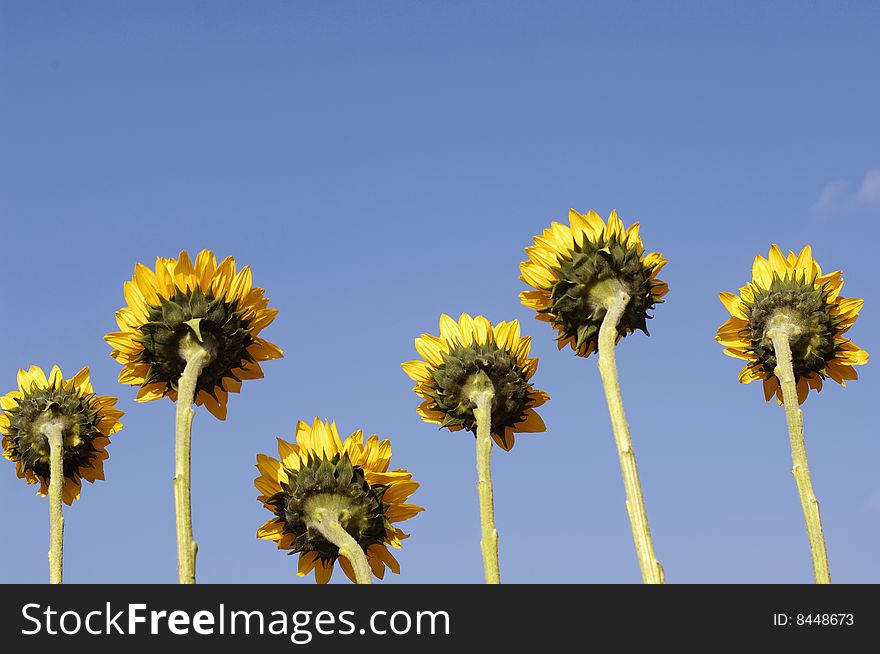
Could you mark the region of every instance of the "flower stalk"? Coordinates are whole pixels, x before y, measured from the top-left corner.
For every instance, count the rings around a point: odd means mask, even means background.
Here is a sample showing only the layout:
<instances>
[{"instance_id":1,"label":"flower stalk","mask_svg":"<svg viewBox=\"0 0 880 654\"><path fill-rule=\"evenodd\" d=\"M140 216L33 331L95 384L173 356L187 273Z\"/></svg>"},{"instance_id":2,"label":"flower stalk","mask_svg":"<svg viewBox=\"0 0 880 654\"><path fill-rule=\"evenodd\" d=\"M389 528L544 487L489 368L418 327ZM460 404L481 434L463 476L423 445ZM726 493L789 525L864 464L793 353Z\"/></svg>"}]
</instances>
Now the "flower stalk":
<instances>
[{"instance_id":1,"label":"flower stalk","mask_svg":"<svg viewBox=\"0 0 880 654\"><path fill-rule=\"evenodd\" d=\"M61 584L63 576L63 544L64 522L62 510L62 496L64 484L63 463L63 435L64 425L62 421L56 419L48 422L43 428L43 433L48 440L50 451L49 507L50 515L50 547L48 555L51 584Z\"/></svg>"},{"instance_id":2,"label":"flower stalk","mask_svg":"<svg viewBox=\"0 0 880 654\"><path fill-rule=\"evenodd\" d=\"M492 382L484 372L481 371L474 375L468 384L471 388L467 396L475 403L474 414L476 425L477 492L478 491L481 522L481 549L484 566L486 584L500 584L500 572L498 556L498 534L495 524L493 490L490 465L492 447L491 430L491 409L495 394Z\"/></svg>"},{"instance_id":3,"label":"flower stalk","mask_svg":"<svg viewBox=\"0 0 880 654\"><path fill-rule=\"evenodd\" d=\"M661 584L665 581L663 569L655 554L629 429L624 410L617 371L615 350L618 324L631 297L620 287L608 293L605 301L606 313L601 325L598 340L599 359L598 365L604 388L614 435L619 457L626 495L626 506L631 524L635 545L644 584Z\"/></svg>"},{"instance_id":4,"label":"flower stalk","mask_svg":"<svg viewBox=\"0 0 880 654\"><path fill-rule=\"evenodd\" d=\"M768 331L768 335L771 339L776 357L775 375L779 380L782 392L793 462L792 473L795 479L801 505L806 525L816 584L831 584L826 545L820 518L819 504L813 490L807 457L803 428L803 414L799 407L792 358L790 339L794 325L783 319L774 324Z\"/></svg>"},{"instance_id":5,"label":"flower stalk","mask_svg":"<svg viewBox=\"0 0 880 654\"><path fill-rule=\"evenodd\" d=\"M210 360L209 352L189 335L182 342L180 354L187 363L179 379L176 412L176 432L174 489L178 558L179 584L194 584L196 560L198 546L193 536L191 498L191 438L192 424L195 414L192 404L195 398L197 381L203 370Z\"/></svg>"},{"instance_id":6,"label":"flower stalk","mask_svg":"<svg viewBox=\"0 0 880 654\"><path fill-rule=\"evenodd\" d=\"M315 529L328 541L338 547L340 557L344 557L351 565L354 572L356 583L368 585L372 583L371 571L367 557L362 548L354 537L349 534L342 526L340 520L342 516L339 510L322 509L314 510L310 517L309 526Z\"/></svg>"}]
</instances>

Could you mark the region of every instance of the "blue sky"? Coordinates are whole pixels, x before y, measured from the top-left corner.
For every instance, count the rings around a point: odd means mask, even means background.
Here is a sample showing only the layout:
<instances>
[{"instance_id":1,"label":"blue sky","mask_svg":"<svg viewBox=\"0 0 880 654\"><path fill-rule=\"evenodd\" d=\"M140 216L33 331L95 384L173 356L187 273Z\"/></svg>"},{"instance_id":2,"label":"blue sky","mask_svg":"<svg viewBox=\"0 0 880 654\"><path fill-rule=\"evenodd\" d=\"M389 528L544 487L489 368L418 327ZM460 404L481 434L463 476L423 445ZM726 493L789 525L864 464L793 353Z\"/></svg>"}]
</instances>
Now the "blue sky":
<instances>
[{"instance_id":1,"label":"blue sky","mask_svg":"<svg viewBox=\"0 0 880 654\"><path fill-rule=\"evenodd\" d=\"M407 467L423 485L412 499L428 510L405 525L412 536L399 556L403 571L385 582L482 582L473 438L419 422L411 383L398 364L415 357L412 340L422 332L437 332L439 313L482 313L494 321L520 319L541 362L534 381L553 398L541 411L550 431L520 437L513 451L493 453L502 578L510 582L638 582L640 578L624 506L623 486L595 360L557 351L549 328L518 302L518 265L533 236L574 207L641 221L646 248L664 253L670 294L650 325L652 336L632 335L617 348L621 379L657 553L671 582L809 582L812 574L781 407L765 404L759 386L737 383L738 362L723 356L712 336L727 315L716 294L747 282L753 257L775 243L787 250L810 244L824 270L844 269L844 295L867 301L851 338L872 354L880 352L876 256L880 225L880 89L876 83L880 10L875 3L719 2L518 3L506 2L0 2L0 269L5 280L0 321L0 393L13 389L18 367L60 365L67 376L90 364L97 392L119 396L125 429L112 440L106 481L84 487L83 499L66 511L65 580L72 582L175 582L172 402L134 403L135 390L115 382L119 369L104 342L135 264L207 247L249 265L280 315L262 334L287 353L231 399L226 423L200 410L194 425L194 519L200 582L315 583L295 577L294 561L254 534L269 515L254 498L255 454L273 453L276 435L291 439L297 419L334 418L345 435L358 428L393 439L393 465ZM808 451L835 582L880 582L880 445L872 411L880 391L875 359L845 391L831 382L804 405ZM0 461L2 582L47 580L48 504Z\"/></svg>"}]
</instances>

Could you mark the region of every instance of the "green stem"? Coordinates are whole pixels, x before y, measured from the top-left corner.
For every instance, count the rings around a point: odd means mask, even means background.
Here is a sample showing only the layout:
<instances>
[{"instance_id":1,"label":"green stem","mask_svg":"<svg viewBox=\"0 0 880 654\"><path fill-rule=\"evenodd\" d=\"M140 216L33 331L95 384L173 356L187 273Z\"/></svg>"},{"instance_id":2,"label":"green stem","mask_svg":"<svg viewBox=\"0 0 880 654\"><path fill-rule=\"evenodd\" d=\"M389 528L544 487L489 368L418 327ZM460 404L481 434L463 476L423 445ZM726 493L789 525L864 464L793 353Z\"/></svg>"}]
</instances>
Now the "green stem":
<instances>
[{"instance_id":1,"label":"green stem","mask_svg":"<svg viewBox=\"0 0 880 654\"><path fill-rule=\"evenodd\" d=\"M825 540L820 519L819 503L814 494L808 463L803 430L803 415L798 402L790 342L790 330L783 323L767 331L772 341L777 363L774 372L781 386L791 448L793 465L792 472L794 476L806 525L816 584L830 584L831 580Z\"/></svg>"},{"instance_id":2,"label":"green stem","mask_svg":"<svg viewBox=\"0 0 880 654\"><path fill-rule=\"evenodd\" d=\"M310 515L309 526L318 530L324 538L338 547L340 556L346 558L351 565L354 572L357 584L372 584L371 571L367 557L357 540L344 529L340 522L340 512L332 510L317 509Z\"/></svg>"},{"instance_id":3,"label":"green stem","mask_svg":"<svg viewBox=\"0 0 880 654\"><path fill-rule=\"evenodd\" d=\"M191 436L192 424L195 413L192 407L195 396L198 378L210 359L209 352L187 335L181 348L181 354L187 363L178 383L178 394L176 410L176 433L174 490L177 538L179 584L194 584L196 560L198 547L193 537L191 499Z\"/></svg>"},{"instance_id":4,"label":"green stem","mask_svg":"<svg viewBox=\"0 0 880 654\"><path fill-rule=\"evenodd\" d=\"M598 365L604 388L622 473L626 495L626 506L630 521L637 555L644 584L662 584L665 580L664 571L655 554L629 429L624 410L617 371L615 350L618 325L630 296L620 288L609 296L606 303L607 311L600 328L598 343L599 355Z\"/></svg>"},{"instance_id":5,"label":"green stem","mask_svg":"<svg viewBox=\"0 0 880 654\"><path fill-rule=\"evenodd\" d=\"M492 445L491 432L491 409L494 396L494 387L490 379L481 370L470 383L473 389L469 394L470 398L476 405L474 412L477 429L476 435L477 483L481 521L481 548L486 584L500 584L500 572L498 556L498 533L495 525L493 491L490 464Z\"/></svg>"},{"instance_id":6,"label":"green stem","mask_svg":"<svg viewBox=\"0 0 880 654\"><path fill-rule=\"evenodd\" d=\"M63 432L64 426L59 420L53 420L43 426L43 433L47 438L50 449L49 506L50 514L50 549L48 555L50 574L50 584L61 584L63 575L63 543L64 521L62 510L62 498L64 482L63 467Z\"/></svg>"}]
</instances>

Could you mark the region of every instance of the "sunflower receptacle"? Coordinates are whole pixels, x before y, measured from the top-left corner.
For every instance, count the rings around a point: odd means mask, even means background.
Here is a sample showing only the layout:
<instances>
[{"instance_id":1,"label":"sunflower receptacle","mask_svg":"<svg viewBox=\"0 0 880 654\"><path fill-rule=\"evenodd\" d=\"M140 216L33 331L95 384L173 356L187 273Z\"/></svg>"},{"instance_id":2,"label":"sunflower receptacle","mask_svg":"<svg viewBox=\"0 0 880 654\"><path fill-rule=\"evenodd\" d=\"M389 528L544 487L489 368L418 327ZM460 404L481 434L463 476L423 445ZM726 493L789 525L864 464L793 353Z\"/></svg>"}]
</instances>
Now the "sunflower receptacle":
<instances>
[{"instance_id":1,"label":"sunflower receptacle","mask_svg":"<svg viewBox=\"0 0 880 654\"><path fill-rule=\"evenodd\" d=\"M314 569L318 584L328 583L336 563L353 583L370 583L372 576L383 580L387 568L399 575L400 565L386 547L399 548L408 535L393 524L417 515L423 508L405 501L420 486L405 469L389 470L391 451L390 441L372 435L365 441L362 430L355 431L343 442L339 437L336 425L316 418L311 426L299 420L296 429L296 443L290 443L278 438L278 460L262 454L257 454L257 467L261 474L254 482L261 495L257 498L274 516L257 530L257 537L274 541L279 549L298 555L297 576L305 576Z\"/></svg>"}]
</instances>

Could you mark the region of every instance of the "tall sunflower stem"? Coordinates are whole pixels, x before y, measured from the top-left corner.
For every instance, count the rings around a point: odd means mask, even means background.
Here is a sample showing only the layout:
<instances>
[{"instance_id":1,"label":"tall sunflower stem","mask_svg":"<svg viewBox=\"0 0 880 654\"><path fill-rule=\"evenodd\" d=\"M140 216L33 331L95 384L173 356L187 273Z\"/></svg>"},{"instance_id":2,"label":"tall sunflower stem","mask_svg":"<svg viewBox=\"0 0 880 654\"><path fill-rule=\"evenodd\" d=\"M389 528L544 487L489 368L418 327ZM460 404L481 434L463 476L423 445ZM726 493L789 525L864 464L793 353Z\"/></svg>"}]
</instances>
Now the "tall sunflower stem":
<instances>
[{"instance_id":1,"label":"tall sunflower stem","mask_svg":"<svg viewBox=\"0 0 880 654\"><path fill-rule=\"evenodd\" d=\"M49 509L50 513L50 548L48 554L50 577L50 584L61 584L63 575L63 544L64 522L62 510L62 502L64 482L63 465L63 433L64 425L55 420L47 423L43 428L43 433L47 438L50 449Z\"/></svg>"},{"instance_id":2,"label":"tall sunflower stem","mask_svg":"<svg viewBox=\"0 0 880 654\"><path fill-rule=\"evenodd\" d=\"M333 511L319 510L311 517L309 526L314 527L330 542L339 548L339 556L343 557L351 564L357 584L366 585L372 584L371 571L367 557L357 540L346 531L341 525L338 513Z\"/></svg>"},{"instance_id":3,"label":"tall sunflower stem","mask_svg":"<svg viewBox=\"0 0 880 654\"><path fill-rule=\"evenodd\" d=\"M494 387L484 372L479 374L486 378L479 381L478 387L470 396L476 405L474 412L477 429L476 438L477 480L481 522L481 551L484 564L485 578L487 584L500 584L500 570L498 556L498 534L495 524L493 490L490 465L492 447L491 430L491 409L494 396Z\"/></svg>"},{"instance_id":4,"label":"tall sunflower stem","mask_svg":"<svg viewBox=\"0 0 880 654\"><path fill-rule=\"evenodd\" d=\"M637 555L644 584L661 584L665 582L664 570L655 554L628 424L625 415L619 383L615 351L618 324L631 297L620 288L616 293L612 294L606 303L607 311L600 328L598 341L599 357L598 365L604 388L625 487L627 512L630 520Z\"/></svg>"},{"instance_id":5,"label":"tall sunflower stem","mask_svg":"<svg viewBox=\"0 0 880 654\"><path fill-rule=\"evenodd\" d=\"M179 584L196 584L196 558L198 547L193 536L191 498L191 440L192 424L195 412L192 407L195 397L198 378L211 358L206 349L187 336L181 348L181 354L186 362L185 368L178 382L178 395L176 407L176 432L174 489L178 558Z\"/></svg>"},{"instance_id":6,"label":"tall sunflower stem","mask_svg":"<svg viewBox=\"0 0 880 654\"><path fill-rule=\"evenodd\" d=\"M792 358L789 330L784 325L769 330L768 334L771 338L777 362L774 372L781 386L793 461L792 473L795 479L801 505L806 525L816 584L830 584L831 580L826 545L821 523L819 505L813 490L807 457L803 428L803 414L799 407Z\"/></svg>"}]
</instances>

